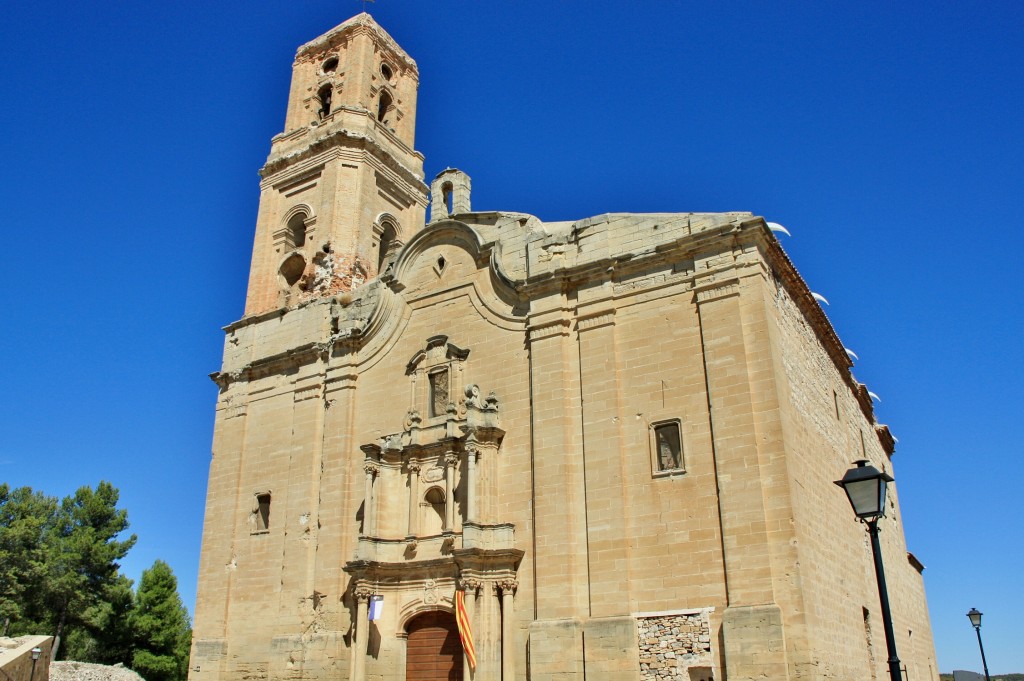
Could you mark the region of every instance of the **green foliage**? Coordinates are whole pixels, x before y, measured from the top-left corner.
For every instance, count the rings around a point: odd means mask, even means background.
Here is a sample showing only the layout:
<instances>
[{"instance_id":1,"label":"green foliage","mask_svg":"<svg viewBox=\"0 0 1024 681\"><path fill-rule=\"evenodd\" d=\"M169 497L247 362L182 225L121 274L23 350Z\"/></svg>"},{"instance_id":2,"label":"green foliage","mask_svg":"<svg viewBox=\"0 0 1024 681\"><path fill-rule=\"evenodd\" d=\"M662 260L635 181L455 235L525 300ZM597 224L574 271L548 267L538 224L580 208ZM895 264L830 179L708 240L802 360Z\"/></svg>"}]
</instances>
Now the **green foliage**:
<instances>
[{"instance_id":1,"label":"green foliage","mask_svg":"<svg viewBox=\"0 0 1024 681\"><path fill-rule=\"evenodd\" d=\"M65 652L68 659L105 664L120 664L130 666L133 652L134 636L129 620L136 604L131 579L118 574L113 583L106 588L102 599L86 611L81 619L81 626L74 629L68 637Z\"/></svg>"},{"instance_id":2,"label":"green foliage","mask_svg":"<svg viewBox=\"0 0 1024 681\"><path fill-rule=\"evenodd\" d=\"M103 618L103 604L110 603L111 589L121 588L123 598L124 585L117 586L120 579L118 562L137 540L134 534L121 542L116 538L128 528L127 511L116 508L119 492L109 483L100 481L95 490L85 486L58 504L56 499L25 487L10 491L7 484L0 485L0 566L0 610L12 634L50 632L56 636L54 655L60 654L60 639L67 629L95 630ZM76 637L76 654L89 654L87 642L80 633Z\"/></svg>"},{"instance_id":3,"label":"green foliage","mask_svg":"<svg viewBox=\"0 0 1024 681\"><path fill-rule=\"evenodd\" d=\"M46 553L46 541L57 512L57 500L25 487L11 491L5 482L0 487L0 621L3 625L2 633L16 635L23 633L22 625L35 626L33 619L39 609L39 599L47 576Z\"/></svg>"},{"instance_id":4,"label":"green foliage","mask_svg":"<svg viewBox=\"0 0 1024 681\"><path fill-rule=\"evenodd\" d=\"M183 605L177 591L177 581L171 569L165 562L157 560L149 570L144 570L136 596L136 605L131 617L131 627L135 635L135 649L131 667L148 681L183 681L187 674L191 630L187 611Z\"/></svg>"},{"instance_id":5,"label":"green foliage","mask_svg":"<svg viewBox=\"0 0 1024 681\"><path fill-rule=\"evenodd\" d=\"M95 489L84 487L61 501L26 487L11 490L7 483L0 483L0 633L13 635L48 633L55 634L54 654L69 659L107 664L120 663L135 669L148 681L185 681L192 634L188 614L177 592L177 580L167 563L158 560L143 574L136 593L131 580L119 573L119 563L136 541L135 535L119 540L128 527L127 511L117 508L119 493L110 483L100 482Z\"/></svg>"}]
</instances>

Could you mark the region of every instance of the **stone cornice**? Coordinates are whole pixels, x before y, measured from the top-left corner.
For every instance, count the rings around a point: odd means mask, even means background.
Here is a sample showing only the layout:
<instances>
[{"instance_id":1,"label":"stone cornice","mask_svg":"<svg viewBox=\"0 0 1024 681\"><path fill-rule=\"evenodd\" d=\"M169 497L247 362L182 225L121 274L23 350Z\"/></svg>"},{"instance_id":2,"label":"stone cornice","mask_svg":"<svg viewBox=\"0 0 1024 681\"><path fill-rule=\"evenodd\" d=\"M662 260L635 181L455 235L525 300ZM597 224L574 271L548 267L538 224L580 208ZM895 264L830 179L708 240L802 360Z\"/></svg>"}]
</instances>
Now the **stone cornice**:
<instances>
[{"instance_id":1,"label":"stone cornice","mask_svg":"<svg viewBox=\"0 0 1024 681\"><path fill-rule=\"evenodd\" d=\"M613 274L619 277L651 267L652 263L661 262L672 263L674 258L687 254L700 252L710 243L738 233L756 221L747 220L742 223L730 222L712 226L668 242L658 244L637 253L627 253L599 258L539 273L513 282L517 289L530 298L562 290L567 285L571 286L583 282L590 282ZM567 238L566 244L576 244L575 239L583 233L583 229ZM589 223L597 218L588 218L584 223ZM715 269L736 269L734 266ZM594 225L588 224L588 229Z\"/></svg>"},{"instance_id":2,"label":"stone cornice","mask_svg":"<svg viewBox=\"0 0 1024 681\"><path fill-rule=\"evenodd\" d=\"M887 456L890 457L893 455L895 447L895 438L891 433L887 425L881 424L875 424L875 432Z\"/></svg>"},{"instance_id":3,"label":"stone cornice","mask_svg":"<svg viewBox=\"0 0 1024 681\"><path fill-rule=\"evenodd\" d=\"M523 550L510 548L504 549L491 549L469 548L467 549L453 549L452 556L460 569L482 573L498 570L506 570L514 573L525 554Z\"/></svg>"},{"instance_id":4,"label":"stone cornice","mask_svg":"<svg viewBox=\"0 0 1024 681\"><path fill-rule=\"evenodd\" d=\"M240 381L249 381L262 376L280 372L285 368L307 363L326 358L329 351L333 345L333 341L322 343L307 343L276 354L261 358L247 364L239 369L228 372L214 372L208 376L223 390L227 389L231 384Z\"/></svg>"},{"instance_id":5,"label":"stone cornice","mask_svg":"<svg viewBox=\"0 0 1024 681\"><path fill-rule=\"evenodd\" d=\"M763 242L769 264L785 286L851 391L857 399L862 412L869 423L875 423L872 405L869 397L866 403L863 397L868 397L854 377L851 371L853 364L835 330L821 306L813 297L809 288L777 239L760 217L751 223L762 227Z\"/></svg>"},{"instance_id":6,"label":"stone cornice","mask_svg":"<svg viewBox=\"0 0 1024 681\"><path fill-rule=\"evenodd\" d=\"M456 561L451 557L440 558L416 561L407 561L396 563L366 560L356 560L347 562L342 569L356 580L363 580L378 577L385 580L408 581L409 574L422 573L447 573L452 576L457 569ZM404 543L404 539L394 541Z\"/></svg>"},{"instance_id":7,"label":"stone cornice","mask_svg":"<svg viewBox=\"0 0 1024 681\"><path fill-rule=\"evenodd\" d=\"M615 320L615 309L605 311L596 313L592 313L588 316L578 318L577 323L577 329L580 331L588 330L604 326L613 325Z\"/></svg>"},{"instance_id":8,"label":"stone cornice","mask_svg":"<svg viewBox=\"0 0 1024 681\"><path fill-rule=\"evenodd\" d=\"M740 290L739 279L734 277L726 278L719 280L714 277L709 277L695 283L694 289L697 303L701 304L726 297L738 295Z\"/></svg>"},{"instance_id":9,"label":"stone cornice","mask_svg":"<svg viewBox=\"0 0 1024 681\"><path fill-rule=\"evenodd\" d=\"M271 180L273 175L280 173L296 164L338 147L348 147L366 151L405 182L422 192L422 197L415 197L425 206L427 201L426 196L428 189L422 178L409 168L401 163L372 136L342 128L331 132L311 142L308 146L293 152L281 155L272 154L266 163L259 171L260 176L264 181Z\"/></svg>"}]
</instances>

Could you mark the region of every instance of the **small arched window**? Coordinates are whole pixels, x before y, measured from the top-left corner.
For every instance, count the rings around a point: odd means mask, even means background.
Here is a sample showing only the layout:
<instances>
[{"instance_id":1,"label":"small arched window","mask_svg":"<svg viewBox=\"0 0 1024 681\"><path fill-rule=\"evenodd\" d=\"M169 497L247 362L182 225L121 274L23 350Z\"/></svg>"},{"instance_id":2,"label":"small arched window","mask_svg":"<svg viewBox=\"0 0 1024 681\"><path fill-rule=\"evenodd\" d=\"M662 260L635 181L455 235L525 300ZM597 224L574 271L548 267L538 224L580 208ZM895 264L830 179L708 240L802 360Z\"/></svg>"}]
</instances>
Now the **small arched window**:
<instances>
[{"instance_id":1,"label":"small arched window","mask_svg":"<svg viewBox=\"0 0 1024 681\"><path fill-rule=\"evenodd\" d=\"M333 92L333 88L329 83L320 88L318 92L318 96L321 106L318 112L319 118L322 120L328 116L331 112L331 107Z\"/></svg>"},{"instance_id":2,"label":"small arched window","mask_svg":"<svg viewBox=\"0 0 1024 681\"><path fill-rule=\"evenodd\" d=\"M450 183L445 183L442 187L442 192L444 207L447 215L451 215L453 211L453 202L454 198L453 193L453 185Z\"/></svg>"},{"instance_id":3,"label":"small arched window","mask_svg":"<svg viewBox=\"0 0 1024 681\"><path fill-rule=\"evenodd\" d=\"M290 250L302 247L306 241L306 226L307 214L299 212L295 214L288 220L285 238L287 248Z\"/></svg>"},{"instance_id":4,"label":"small arched window","mask_svg":"<svg viewBox=\"0 0 1024 681\"><path fill-rule=\"evenodd\" d=\"M390 94L387 90L382 90L380 95L377 116L377 120L381 122L386 122L385 118L393 102L393 100Z\"/></svg>"},{"instance_id":5,"label":"small arched window","mask_svg":"<svg viewBox=\"0 0 1024 681\"><path fill-rule=\"evenodd\" d=\"M378 273L380 273L384 265L385 260L395 243L397 232L393 224L387 223L383 223L383 230L380 235L379 240L379 244L377 268Z\"/></svg>"}]
</instances>

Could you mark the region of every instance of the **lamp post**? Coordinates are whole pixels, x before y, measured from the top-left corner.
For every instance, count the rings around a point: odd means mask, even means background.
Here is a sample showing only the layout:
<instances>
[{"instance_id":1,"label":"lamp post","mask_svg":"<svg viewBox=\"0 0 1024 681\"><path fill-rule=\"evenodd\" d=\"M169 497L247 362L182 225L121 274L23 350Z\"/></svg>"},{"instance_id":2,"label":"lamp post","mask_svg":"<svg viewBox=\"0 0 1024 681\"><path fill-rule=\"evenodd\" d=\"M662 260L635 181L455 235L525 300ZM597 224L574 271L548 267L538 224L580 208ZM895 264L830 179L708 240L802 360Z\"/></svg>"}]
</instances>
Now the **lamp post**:
<instances>
[{"instance_id":1,"label":"lamp post","mask_svg":"<svg viewBox=\"0 0 1024 681\"><path fill-rule=\"evenodd\" d=\"M879 538L878 519L884 516L887 484L893 481L892 477L869 465L866 460L858 460L836 484L844 489L858 519L866 525L867 531L870 536L888 654L887 662L891 681L901 681L900 662L897 655L891 614L885 579Z\"/></svg>"},{"instance_id":2,"label":"lamp post","mask_svg":"<svg viewBox=\"0 0 1024 681\"><path fill-rule=\"evenodd\" d=\"M989 681L989 673L987 668L987 664L980 634L982 613L975 608L972 608L967 614L972 624L976 631L983 664L985 679Z\"/></svg>"}]
</instances>

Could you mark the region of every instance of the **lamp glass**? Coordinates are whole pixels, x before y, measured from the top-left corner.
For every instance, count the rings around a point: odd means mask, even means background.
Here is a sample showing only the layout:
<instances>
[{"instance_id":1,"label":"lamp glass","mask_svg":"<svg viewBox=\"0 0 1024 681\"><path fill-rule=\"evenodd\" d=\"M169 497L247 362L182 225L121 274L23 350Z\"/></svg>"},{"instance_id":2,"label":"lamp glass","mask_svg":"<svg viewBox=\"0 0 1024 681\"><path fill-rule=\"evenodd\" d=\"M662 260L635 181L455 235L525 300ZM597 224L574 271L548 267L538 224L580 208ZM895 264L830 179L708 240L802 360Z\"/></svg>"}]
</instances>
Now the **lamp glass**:
<instances>
[{"instance_id":1,"label":"lamp glass","mask_svg":"<svg viewBox=\"0 0 1024 681\"><path fill-rule=\"evenodd\" d=\"M844 486L857 517L868 518L883 516L885 511L885 500L886 486L883 480L875 478L851 482Z\"/></svg>"},{"instance_id":2,"label":"lamp glass","mask_svg":"<svg viewBox=\"0 0 1024 681\"><path fill-rule=\"evenodd\" d=\"M885 515L885 506L887 483L893 481L892 477L869 465L866 460L858 460L854 468L849 469L840 481L835 483L843 488L847 495L857 517L866 520L871 520Z\"/></svg>"},{"instance_id":3,"label":"lamp glass","mask_svg":"<svg viewBox=\"0 0 1024 681\"><path fill-rule=\"evenodd\" d=\"M37 647L34 647L31 651L31 659L34 660L38 660L41 654L41 648Z\"/></svg>"},{"instance_id":4,"label":"lamp glass","mask_svg":"<svg viewBox=\"0 0 1024 681\"><path fill-rule=\"evenodd\" d=\"M982 613L975 608L972 608L967 614L971 622L974 627L979 628L981 624Z\"/></svg>"}]
</instances>

